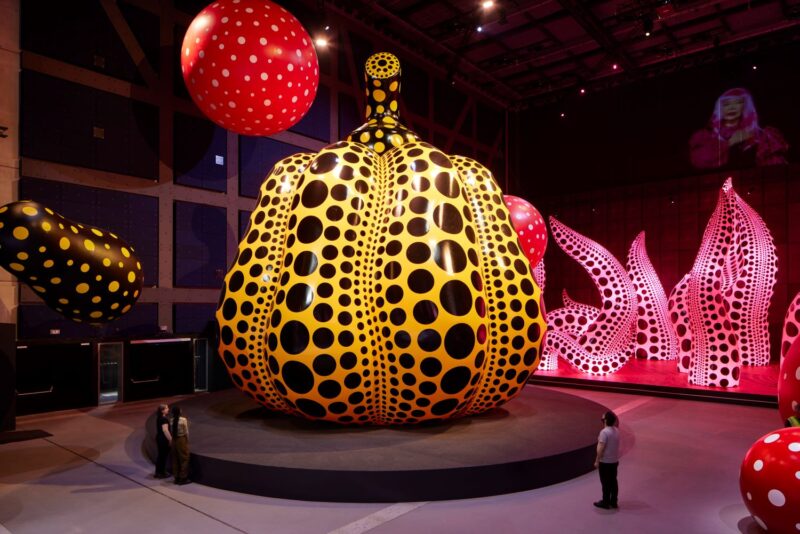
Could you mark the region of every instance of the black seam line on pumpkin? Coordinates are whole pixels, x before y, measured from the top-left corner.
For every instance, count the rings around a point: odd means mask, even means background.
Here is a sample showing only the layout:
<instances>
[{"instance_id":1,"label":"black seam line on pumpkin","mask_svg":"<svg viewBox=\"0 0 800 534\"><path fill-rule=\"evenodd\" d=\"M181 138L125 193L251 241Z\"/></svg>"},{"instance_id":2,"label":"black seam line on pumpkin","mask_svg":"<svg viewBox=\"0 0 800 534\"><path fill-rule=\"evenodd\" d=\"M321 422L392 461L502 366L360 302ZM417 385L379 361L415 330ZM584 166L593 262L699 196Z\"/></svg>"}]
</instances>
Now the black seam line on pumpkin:
<instances>
[{"instance_id":1,"label":"black seam line on pumpkin","mask_svg":"<svg viewBox=\"0 0 800 534\"><path fill-rule=\"evenodd\" d=\"M373 158L377 172L372 172L376 185L375 189L374 204L369 211L373 217L371 227L370 244L365 264L370 269L369 273L365 272L365 278L368 282L370 299L367 312L367 329L374 324L375 328L374 340L380 353L385 354L384 345L385 341L382 335L380 325L377 319L380 312L377 308L374 317L369 308L369 304L374 302L374 294L375 278L378 271L375 266L379 241L377 237L386 233L386 229L381 229L381 224L384 208L388 214L392 205L386 203L386 197L391 198L392 189L389 183L389 173L386 153L380 155L376 153ZM387 381L380 377L380 362L378 358L373 358L373 398L372 403L375 422L383 425L385 409L383 401Z\"/></svg>"},{"instance_id":2,"label":"black seam line on pumpkin","mask_svg":"<svg viewBox=\"0 0 800 534\"><path fill-rule=\"evenodd\" d=\"M217 522L226 526L233 530L244 534L248 534L248 532L237 527L184 502L178 499L164 493L108 466L84 455L66 446L60 444L48 438L43 438L43 440L84 460L123 478L139 486L168 499L180 505L190 509Z\"/></svg>"},{"instance_id":3,"label":"black seam line on pumpkin","mask_svg":"<svg viewBox=\"0 0 800 534\"><path fill-rule=\"evenodd\" d=\"M484 253L484 245L489 239L486 229L488 223L485 219L486 211L480 207L479 195L474 194L473 187L477 188L485 179L478 179L479 172L475 172L476 179L474 187L469 185L469 176L461 173L456 162L452 163L461 184L462 190L466 195L473 223L475 227L477 255L479 264L478 269L482 278L482 296L485 302L486 312L485 316L480 319L486 327L487 335L484 343L479 350L483 350L485 354L480 380L476 385L472 397L458 414L468 414L475 403L479 401L488 386L490 377L486 370L491 368L490 364L493 360L489 350L490 342L493 338L493 332L491 328L491 323L488 319L491 305L495 300L489 296L489 284L487 275L489 268ZM468 158L459 156L462 162L467 162Z\"/></svg>"},{"instance_id":4,"label":"black seam line on pumpkin","mask_svg":"<svg viewBox=\"0 0 800 534\"><path fill-rule=\"evenodd\" d=\"M290 216L289 208L300 194L297 185L301 177L303 177L319 154L307 153L298 153L280 161L297 157L302 157L305 161L303 166L290 175L288 182L291 188L284 196L284 200L275 208L284 213L283 223L272 229L273 235L269 241L276 241L276 259L274 273L275 280L274 287L270 300L268 311L265 303L265 316L271 320L265 323L265 333L271 329L271 321L275 306L275 295L279 290L279 281L284 271L278 271L284 263L286 252L286 243L289 237L288 224ZM291 411L297 414L297 411L290 408L285 399L284 395L280 395L274 384L272 373L266 361L269 358L265 358L264 367L267 373L266 379L269 383L274 393L274 397L282 408L276 408L285 413ZM262 358L268 348L267 339L262 339ZM280 235L275 235L279 230L282 235L282 240ZM282 183L279 178L278 185Z\"/></svg>"}]
</instances>

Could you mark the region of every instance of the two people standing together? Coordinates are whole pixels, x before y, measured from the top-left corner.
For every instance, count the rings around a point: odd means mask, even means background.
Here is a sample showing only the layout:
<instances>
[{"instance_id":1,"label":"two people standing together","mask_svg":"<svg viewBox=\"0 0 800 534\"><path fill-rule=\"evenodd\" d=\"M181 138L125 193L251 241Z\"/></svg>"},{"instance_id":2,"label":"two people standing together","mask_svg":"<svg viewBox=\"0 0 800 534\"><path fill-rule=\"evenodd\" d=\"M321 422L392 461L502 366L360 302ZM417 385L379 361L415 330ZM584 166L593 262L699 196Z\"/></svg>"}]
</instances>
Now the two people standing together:
<instances>
[{"instance_id":1,"label":"two people standing together","mask_svg":"<svg viewBox=\"0 0 800 534\"><path fill-rule=\"evenodd\" d=\"M166 465L168 454L172 450L173 467L172 471L175 478L175 483L181 485L190 483L188 476L189 461L190 455L188 441L188 421L186 417L182 416L180 407L175 407L170 411L173 418L169 419L170 409L167 404L160 404L157 412L156 429L156 442L158 451L157 456L155 478L167 478Z\"/></svg>"}]
</instances>

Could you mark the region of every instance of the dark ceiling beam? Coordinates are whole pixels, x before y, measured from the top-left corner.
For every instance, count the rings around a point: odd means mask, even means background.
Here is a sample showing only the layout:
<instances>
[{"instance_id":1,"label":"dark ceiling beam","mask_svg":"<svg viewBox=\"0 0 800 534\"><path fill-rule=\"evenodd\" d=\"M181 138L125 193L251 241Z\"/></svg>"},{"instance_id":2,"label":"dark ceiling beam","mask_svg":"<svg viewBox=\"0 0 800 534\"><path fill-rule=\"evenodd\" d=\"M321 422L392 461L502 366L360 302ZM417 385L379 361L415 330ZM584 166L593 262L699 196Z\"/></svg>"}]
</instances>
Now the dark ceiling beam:
<instances>
[{"instance_id":1,"label":"dark ceiling beam","mask_svg":"<svg viewBox=\"0 0 800 534\"><path fill-rule=\"evenodd\" d=\"M637 67L625 50L616 43L613 37L606 32L602 24L591 10L586 7L580 0L558 0L559 4L567 10L575 20L584 30L591 37L610 55L616 58L628 73L634 73Z\"/></svg>"},{"instance_id":2,"label":"dark ceiling beam","mask_svg":"<svg viewBox=\"0 0 800 534\"><path fill-rule=\"evenodd\" d=\"M379 34L393 46L413 56L423 64L429 65L435 71L447 74L447 65L458 55L456 51L434 39L421 29L382 6L379 0L363 0L357 4L360 9L353 10L355 2L347 2L347 8L341 6L334 0L325 0L325 8L362 28ZM486 99L502 107L506 107L520 99L520 94L514 89L465 58L459 60L464 76L459 78L461 83ZM388 19L395 30L395 35L390 35L385 30L382 34L368 22L377 16ZM489 81L493 86L491 90L484 89L481 84ZM440 61L436 61L438 54ZM402 33L401 37L396 32Z\"/></svg>"},{"instance_id":3,"label":"dark ceiling beam","mask_svg":"<svg viewBox=\"0 0 800 534\"><path fill-rule=\"evenodd\" d=\"M502 32L494 33L490 34L497 39L504 39L514 37L536 28L540 28L550 23L556 22L569 16L566 11L562 10L547 16L537 19L528 13L525 13L528 22ZM484 40L477 40L458 50L462 53L467 53L473 50L490 43Z\"/></svg>"},{"instance_id":4,"label":"dark ceiling beam","mask_svg":"<svg viewBox=\"0 0 800 534\"><path fill-rule=\"evenodd\" d=\"M767 48L800 42L800 21L784 21L781 26L773 26L770 30L762 29L731 39L716 46L708 42L691 50L686 49L671 59L641 65L638 76L629 76L625 73L599 78L589 85L587 89L593 92L626 84L641 78L648 78L682 70L717 61L722 58L735 57L745 53L742 47L750 47L745 51L749 53L762 48ZM573 90L574 84L565 79L549 88L543 88L535 84L519 85L520 91L526 95L524 105L542 105L558 101Z\"/></svg>"}]
</instances>

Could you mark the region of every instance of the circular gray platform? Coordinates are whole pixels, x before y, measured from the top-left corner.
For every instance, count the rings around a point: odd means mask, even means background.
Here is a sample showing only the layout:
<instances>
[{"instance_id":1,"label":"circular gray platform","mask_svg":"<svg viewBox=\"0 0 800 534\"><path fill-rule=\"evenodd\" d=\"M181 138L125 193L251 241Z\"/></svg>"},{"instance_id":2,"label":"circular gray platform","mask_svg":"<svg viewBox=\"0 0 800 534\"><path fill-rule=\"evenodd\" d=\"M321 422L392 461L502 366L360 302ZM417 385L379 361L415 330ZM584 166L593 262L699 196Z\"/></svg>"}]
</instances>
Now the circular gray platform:
<instances>
[{"instance_id":1,"label":"circular gray platform","mask_svg":"<svg viewBox=\"0 0 800 534\"><path fill-rule=\"evenodd\" d=\"M574 478L592 469L601 415L607 408L577 396L528 385L515 400L489 413L444 423L405 427L348 427L307 421L269 412L234 389L195 397L178 403L190 422L190 446L192 453L192 479L199 483L240 492L304 500L366 502L390 502L468 498L531 489ZM154 448L152 436L154 421L148 423L148 446Z\"/></svg>"}]
</instances>

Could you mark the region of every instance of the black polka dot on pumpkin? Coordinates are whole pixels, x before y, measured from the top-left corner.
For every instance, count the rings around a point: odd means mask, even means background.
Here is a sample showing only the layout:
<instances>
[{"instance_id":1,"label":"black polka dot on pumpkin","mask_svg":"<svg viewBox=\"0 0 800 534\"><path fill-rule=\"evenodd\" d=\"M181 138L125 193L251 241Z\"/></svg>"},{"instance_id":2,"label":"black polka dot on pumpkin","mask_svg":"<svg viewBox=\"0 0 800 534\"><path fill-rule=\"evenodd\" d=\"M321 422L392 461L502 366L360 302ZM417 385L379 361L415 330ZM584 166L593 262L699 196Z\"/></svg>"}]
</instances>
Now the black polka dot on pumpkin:
<instances>
[{"instance_id":1,"label":"black polka dot on pumpkin","mask_svg":"<svg viewBox=\"0 0 800 534\"><path fill-rule=\"evenodd\" d=\"M442 365L440 361L436 358L432 357L428 357L423 360L420 365L420 369L424 375L430 377L434 377L438 375L442 369Z\"/></svg>"},{"instance_id":2,"label":"black polka dot on pumpkin","mask_svg":"<svg viewBox=\"0 0 800 534\"><path fill-rule=\"evenodd\" d=\"M430 257L431 253L429 245L422 242L414 242L407 248L406 255L409 261L416 264L424 263Z\"/></svg>"},{"instance_id":3,"label":"black polka dot on pumpkin","mask_svg":"<svg viewBox=\"0 0 800 534\"><path fill-rule=\"evenodd\" d=\"M325 416L327 412L324 407L315 401L310 399L301 398L297 400L296 404L297 408L305 414L311 417L315 417L320 418Z\"/></svg>"},{"instance_id":4,"label":"black polka dot on pumpkin","mask_svg":"<svg viewBox=\"0 0 800 534\"><path fill-rule=\"evenodd\" d=\"M390 320L394 326L398 326L402 325L406 319L406 315L404 311L399 308L395 308L390 313Z\"/></svg>"},{"instance_id":5,"label":"black polka dot on pumpkin","mask_svg":"<svg viewBox=\"0 0 800 534\"><path fill-rule=\"evenodd\" d=\"M468 286L459 280L451 280L444 284L439 295L441 305L450 313L457 316L462 316L467 314L470 310L472 306L472 296Z\"/></svg>"},{"instance_id":6,"label":"black polka dot on pumpkin","mask_svg":"<svg viewBox=\"0 0 800 534\"><path fill-rule=\"evenodd\" d=\"M463 225L462 217L457 208L447 202L438 206L434 209L433 216L434 223L441 229L448 233L455 234L461 232Z\"/></svg>"},{"instance_id":7,"label":"black polka dot on pumpkin","mask_svg":"<svg viewBox=\"0 0 800 534\"><path fill-rule=\"evenodd\" d=\"M446 155L439 151L433 151L428 155L430 161L439 166L445 168L452 168L452 163Z\"/></svg>"},{"instance_id":8,"label":"black polka dot on pumpkin","mask_svg":"<svg viewBox=\"0 0 800 534\"><path fill-rule=\"evenodd\" d=\"M409 274L407 282L408 287L414 292L421 294L430 291L434 284L434 279L432 275L428 270L422 269L417 269Z\"/></svg>"},{"instance_id":9,"label":"black polka dot on pumpkin","mask_svg":"<svg viewBox=\"0 0 800 534\"><path fill-rule=\"evenodd\" d=\"M311 243L317 240L320 236L322 232L322 223L316 216L307 216L298 224L297 235L299 241L305 244Z\"/></svg>"},{"instance_id":10,"label":"black polka dot on pumpkin","mask_svg":"<svg viewBox=\"0 0 800 534\"><path fill-rule=\"evenodd\" d=\"M244 282L244 274L240 271L235 271L231 276L228 283L228 288L231 292L235 292L239 290L242 286Z\"/></svg>"},{"instance_id":11,"label":"black polka dot on pumpkin","mask_svg":"<svg viewBox=\"0 0 800 534\"><path fill-rule=\"evenodd\" d=\"M313 180L306 186L302 194L302 205L309 209L314 208L322 204L325 200L328 194L328 188L323 180Z\"/></svg>"},{"instance_id":12,"label":"black polka dot on pumpkin","mask_svg":"<svg viewBox=\"0 0 800 534\"><path fill-rule=\"evenodd\" d=\"M229 298L224 301L222 308L222 312L223 316L226 320L231 320L235 317L238 310L236 303L233 299Z\"/></svg>"},{"instance_id":13,"label":"black polka dot on pumpkin","mask_svg":"<svg viewBox=\"0 0 800 534\"><path fill-rule=\"evenodd\" d=\"M468 325L463 323L459 323L449 328L445 336L445 350L452 358L459 359L466 358L473 350L475 342L475 335L472 328Z\"/></svg>"},{"instance_id":14,"label":"black polka dot on pumpkin","mask_svg":"<svg viewBox=\"0 0 800 534\"><path fill-rule=\"evenodd\" d=\"M294 272L299 276L307 276L313 273L316 269L318 265L318 259L314 252L308 251L304 251L297 255L297 258L294 263Z\"/></svg>"},{"instance_id":15,"label":"black polka dot on pumpkin","mask_svg":"<svg viewBox=\"0 0 800 534\"><path fill-rule=\"evenodd\" d=\"M326 322L330 320L333 316L333 310L331 306L322 302L314 307L313 314L315 319L321 322Z\"/></svg>"},{"instance_id":16,"label":"black polka dot on pumpkin","mask_svg":"<svg viewBox=\"0 0 800 534\"><path fill-rule=\"evenodd\" d=\"M322 354L315 358L312 365L315 373L321 376L327 376L331 374L335 371L336 365L335 359L331 356L326 354Z\"/></svg>"},{"instance_id":17,"label":"black polka dot on pumpkin","mask_svg":"<svg viewBox=\"0 0 800 534\"><path fill-rule=\"evenodd\" d=\"M291 287L287 293L286 304L289 309L294 312L299 312L304 310L310 306L314 298L314 293L312 288L306 284L299 283Z\"/></svg>"},{"instance_id":18,"label":"black polka dot on pumpkin","mask_svg":"<svg viewBox=\"0 0 800 534\"><path fill-rule=\"evenodd\" d=\"M324 174L334 169L339 162L339 159L336 153L330 152L325 152L319 156L311 165L311 172L315 174Z\"/></svg>"},{"instance_id":19,"label":"black polka dot on pumpkin","mask_svg":"<svg viewBox=\"0 0 800 534\"><path fill-rule=\"evenodd\" d=\"M431 411L434 415L441 416L446 414L454 410L458 403L458 399L449 399L438 402L432 406Z\"/></svg>"},{"instance_id":20,"label":"black polka dot on pumpkin","mask_svg":"<svg viewBox=\"0 0 800 534\"><path fill-rule=\"evenodd\" d=\"M351 352L347 352L342 355L339 360L340 365L343 369L348 370L354 368L357 363L357 358L355 354Z\"/></svg>"},{"instance_id":21,"label":"black polka dot on pumpkin","mask_svg":"<svg viewBox=\"0 0 800 534\"><path fill-rule=\"evenodd\" d=\"M281 374L283 381L289 389L297 393L302 394L309 392L313 388L314 380L313 372L303 363L295 361L288 361L283 367Z\"/></svg>"},{"instance_id":22,"label":"black polka dot on pumpkin","mask_svg":"<svg viewBox=\"0 0 800 534\"><path fill-rule=\"evenodd\" d=\"M401 286L397 285L392 285L387 289L386 298L389 303L394 304L398 304L403 297L403 290Z\"/></svg>"},{"instance_id":23,"label":"black polka dot on pumpkin","mask_svg":"<svg viewBox=\"0 0 800 534\"><path fill-rule=\"evenodd\" d=\"M419 237L424 235L428 232L429 228L428 223L426 219L421 217L416 217L410 220L407 227L409 232L412 236Z\"/></svg>"},{"instance_id":24,"label":"black polka dot on pumpkin","mask_svg":"<svg viewBox=\"0 0 800 534\"><path fill-rule=\"evenodd\" d=\"M287 322L282 328L280 332L280 339L281 345L288 354L298 354L305 350L309 342L309 332L305 325L295 320Z\"/></svg>"},{"instance_id":25,"label":"black polka dot on pumpkin","mask_svg":"<svg viewBox=\"0 0 800 534\"><path fill-rule=\"evenodd\" d=\"M334 338L334 334L330 329L326 328L319 328L314 331L313 336L313 341L314 345L320 348L324 349L329 347L333 344Z\"/></svg>"},{"instance_id":26,"label":"black polka dot on pumpkin","mask_svg":"<svg viewBox=\"0 0 800 534\"><path fill-rule=\"evenodd\" d=\"M434 183L437 190L442 194L449 198L455 198L459 196L460 192L460 188L456 180L454 180L448 172L441 172L435 177Z\"/></svg>"},{"instance_id":27,"label":"black polka dot on pumpkin","mask_svg":"<svg viewBox=\"0 0 800 534\"><path fill-rule=\"evenodd\" d=\"M434 302L427 300L423 300L416 303L413 310L413 315L416 321L422 324L429 324L435 321L438 315L438 307Z\"/></svg>"},{"instance_id":28,"label":"black polka dot on pumpkin","mask_svg":"<svg viewBox=\"0 0 800 534\"><path fill-rule=\"evenodd\" d=\"M532 319L536 319L539 315L539 306L537 302L533 299L529 299L526 303L525 308L526 314Z\"/></svg>"},{"instance_id":29,"label":"black polka dot on pumpkin","mask_svg":"<svg viewBox=\"0 0 800 534\"><path fill-rule=\"evenodd\" d=\"M409 206L412 212L419 214L423 214L427 212L429 204L428 200L423 197L415 197L410 201Z\"/></svg>"},{"instance_id":30,"label":"black polka dot on pumpkin","mask_svg":"<svg viewBox=\"0 0 800 534\"><path fill-rule=\"evenodd\" d=\"M341 387L338 381L332 380L325 380L318 386L318 390L321 396L327 399L332 399L336 397L341 393Z\"/></svg>"},{"instance_id":31,"label":"black polka dot on pumpkin","mask_svg":"<svg viewBox=\"0 0 800 534\"><path fill-rule=\"evenodd\" d=\"M463 390L467 385L471 376L470 369L464 366L460 366L449 370L443 376L441 382L441 388L443 392L450 394L456 394Z\"/></svg>"},{"instance_id":32,"label":"black polka dot on pumpkin","mask_svg":"<svg viewBox=\"0 0 800 534\"><path fill-rule=\"evenodd\" d=\"M326 211L326 216L330 221L335 222L339 221L343 217L344 213L343 209L338 206L330 206Z\"/></svg>"},{"instance_id":33,"label":"black polka dot on pumpkin","mask_svg":"<svg viewBox=\"0 0 800 534\"><path fill-rule=\"evenodd\" d=\"M457 242L450 240L444 240L439 242L435 246L434 255L434 259L437 265L443 270L449 274L461 272L466 266L466 256L462 248Z\"/></svg>"},{"instance_id":34,"label":"black polka dot on pumpkin","mask_svg":"<svg viewBox=\"0 0 800 534\"><path fill-rule=\"evenodd\" d=\"M425 329L420 332L418 336L417 341L421 349L425 351L430 352L437 350L441 345L441 336L435 329Z\"/></svg>"}]
</instances>

